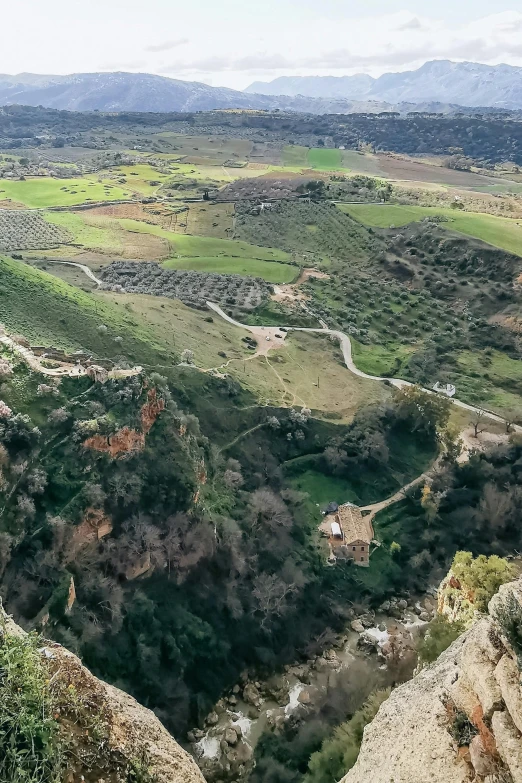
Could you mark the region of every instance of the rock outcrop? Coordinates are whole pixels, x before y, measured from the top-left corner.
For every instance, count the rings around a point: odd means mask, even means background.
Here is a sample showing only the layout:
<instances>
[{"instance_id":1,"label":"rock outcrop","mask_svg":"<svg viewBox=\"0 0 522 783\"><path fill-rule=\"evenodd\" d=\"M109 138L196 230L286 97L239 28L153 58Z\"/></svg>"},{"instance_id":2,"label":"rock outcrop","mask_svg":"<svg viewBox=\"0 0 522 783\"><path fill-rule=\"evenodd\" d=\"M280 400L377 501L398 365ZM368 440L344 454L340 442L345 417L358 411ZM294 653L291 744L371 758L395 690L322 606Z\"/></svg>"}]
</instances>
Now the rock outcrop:
<instances>
[{"instance_id":1,"label":"rock outcrop","mask_svg":"<svg viewBox=\"0 0 522 783\"><path fill-rule=\"evenodd\" d=\"M520 645L522 638L522 579L502 586L489 605L489 614L482 617L447 649L431 667L422 670L409 682L397 688L380 708L374 720L366 727L358 761L341 783L442 783L463 783L467 781L501 781L522 783L522 691L519 665Z\"/></svg>"},{"instance_id":2,"label":"rock outcrop","mask_svg":"<svg viewBox=\"0 0 522 783\"><path fill-rule=\"evenodd\" d=\"M54 715L58 722L60 735L65 741L68 751L63 773L63 782L81 781L125 781L137 779L131 771L136 760L144 760L148 776L139 779L155 781L159 783L204 783L204 779L195 762L175 741L152 712L142 706L131 696L93 676L82 664L78 658L60 645L50 641L42 641L43 646L35 652L41 657L41 665L47 670ZM25 637L26 633L7 616L0 605L0 644L13 637Z\"/></svg>"}]
</instances>

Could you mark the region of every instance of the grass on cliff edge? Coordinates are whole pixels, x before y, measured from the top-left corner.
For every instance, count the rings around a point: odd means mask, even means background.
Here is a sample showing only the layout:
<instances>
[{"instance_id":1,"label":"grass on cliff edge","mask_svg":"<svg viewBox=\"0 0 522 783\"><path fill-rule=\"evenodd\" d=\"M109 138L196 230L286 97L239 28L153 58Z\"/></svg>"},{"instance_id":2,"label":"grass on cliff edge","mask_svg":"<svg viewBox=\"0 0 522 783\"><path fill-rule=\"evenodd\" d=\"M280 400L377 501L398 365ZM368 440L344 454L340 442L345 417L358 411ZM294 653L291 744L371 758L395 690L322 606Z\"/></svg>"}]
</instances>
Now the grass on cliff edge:
<instances>
[{"instance_id":1,"label":"grass on cliff edge","mask_svg":"<svg viewBox=\"0 0 522 783\"><path fill-rule=\"evenodd\" d=\"M86 349L101 357L112 358L123 356L136 363L161 364L177 362L177 352L152 329L134 313L129 313L122 303L105 301L102 297L84 292L45 272L9 258L0 257L0 306L1 320L9 333L20 333L34 345L54 346L71 351ZM114 340L121 336L122 344Z\"/></svg>"}]
</instances>

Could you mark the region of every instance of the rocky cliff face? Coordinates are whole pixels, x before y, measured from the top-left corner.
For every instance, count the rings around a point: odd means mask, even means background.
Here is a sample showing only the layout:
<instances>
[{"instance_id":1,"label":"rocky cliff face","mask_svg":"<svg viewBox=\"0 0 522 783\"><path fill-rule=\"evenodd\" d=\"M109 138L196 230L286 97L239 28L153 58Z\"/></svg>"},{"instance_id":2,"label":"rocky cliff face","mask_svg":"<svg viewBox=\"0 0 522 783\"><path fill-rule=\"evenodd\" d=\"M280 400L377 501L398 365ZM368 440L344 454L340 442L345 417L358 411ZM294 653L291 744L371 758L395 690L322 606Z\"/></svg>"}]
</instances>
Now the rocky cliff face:
<instances>
[{"instance_id":1,"label":"rocky cliff face","mask_svg":"<svg viewBox=\"0 0 522 783\"><path fill-rule=\"evenodd\" d=\"M467 781L486 781L490 783L522 783L522 694L520 664L522 637L522 578L502 587L490 603L488 615L482 617L441 655L434 665L423 670L412 680L396 689L382 706L373 722L367 726L357 762L341 783L413 783L463 783Z\"/></svg>"},{"instance_id":2,"label":"rocky cliff face","mask_svg":"<svg viewBox=\"0 0 522 783\"><path fill-rule=\"evenodd\" d=\"M54 642L43 642L44 646L33 650L32 654L38 655L37 667L43 666L50 693L53 717L58 722L59 736L66 750L61 778L68 783L81 780L96 783L135 780L159 783L204 783L204 779L194 761L175 741L152 712L142 706L127 694L97 679L84 667L76 656ZM0 604L0 645L8 645L14 639L30 638L5 613ZM136 763L141 765L138 773Z\"/></svg>"}]
</instances>

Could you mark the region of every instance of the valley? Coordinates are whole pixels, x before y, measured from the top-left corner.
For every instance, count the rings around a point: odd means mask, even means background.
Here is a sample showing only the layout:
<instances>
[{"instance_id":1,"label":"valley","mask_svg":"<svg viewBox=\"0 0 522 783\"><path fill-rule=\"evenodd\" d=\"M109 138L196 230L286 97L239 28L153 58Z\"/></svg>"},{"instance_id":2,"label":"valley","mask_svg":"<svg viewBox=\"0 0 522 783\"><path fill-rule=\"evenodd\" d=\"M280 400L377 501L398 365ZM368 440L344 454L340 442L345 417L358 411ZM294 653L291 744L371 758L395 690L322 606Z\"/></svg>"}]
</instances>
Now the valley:
<instances>
[{"instance_id":1,"label":"valley","mask_svg":"<svg viewBox=\"0 0 522 783\"><path fill-rule=\"evenodd\" d=\"M10 110L12 127L0 121L0 388L0 595L18 624L78 653L95 675L126 690L153 711L175 738L192 752L209 783L327 783L333 737L373 699L411 677L423 644L437 626L435 590L459 550L502 559L520 551L520 462L522 455L522 207L519 176L504 158L501 137L492 156L494 118L481 154L405 151L414 121L307 115L250 111L157 115L68 113L26 108ZM35 135L6 146L18 114ZM340 507L353 510L355 533L333 526ZM443 119L420 117L417 135L426 139ZM446 119L448 130L465 144L460 118ZM373 530L359 541L358 517ZM369 549L355 559L356 545Z\"/></svg>"}]
</instances>

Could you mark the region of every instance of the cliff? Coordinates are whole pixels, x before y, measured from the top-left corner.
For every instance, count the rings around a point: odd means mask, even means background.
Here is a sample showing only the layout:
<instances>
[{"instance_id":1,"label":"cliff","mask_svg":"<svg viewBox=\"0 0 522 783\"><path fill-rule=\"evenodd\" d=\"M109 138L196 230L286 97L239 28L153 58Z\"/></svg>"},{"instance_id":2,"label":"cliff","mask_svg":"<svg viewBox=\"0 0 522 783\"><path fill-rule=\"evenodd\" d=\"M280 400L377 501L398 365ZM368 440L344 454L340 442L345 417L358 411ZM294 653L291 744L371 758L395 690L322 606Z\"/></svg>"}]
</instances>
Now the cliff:
<instances>
[{"instance_id":1,"label":"cliff","mask_svg":"<svg viewBox=\"0 0 522 783\"><path fill-rule=\"evenodd\" d=\"M366 727L358 760L342 783L437 783L463 783L467 781L522 783L522 695L520 665L522 650L522 578L503 586L490 602L487 615L482 616L444 652L432 666L423 670L409 682L397 688L380 708L374 720Z\"/></svg>"},{"instance_id":2,"label":"cliff","mask_svg":"<svg viewBox=\"0 0 522 783\"><path fill-rule=\"evenodd\" d=\"M9 735L11 747L0 761L0 778L11 780L12 763L21 775L20 764L25 765L23 771L52 770L55 779L69 783L80 780L90 783L139 781L143 783L205 783L194 761L174 740L153 713L124 692L97 679L83 666L78 658L60 645L26 633L7 616L0 605L0 669L2 676L0 706L3 735ZM29 722L32 727L32 753L27 752L27 734L24 728ZM13 713L26 716L24 722L10 722ZM47 738L44 745L37 742L39 733Z\"/></svg>"}]
</instances>

